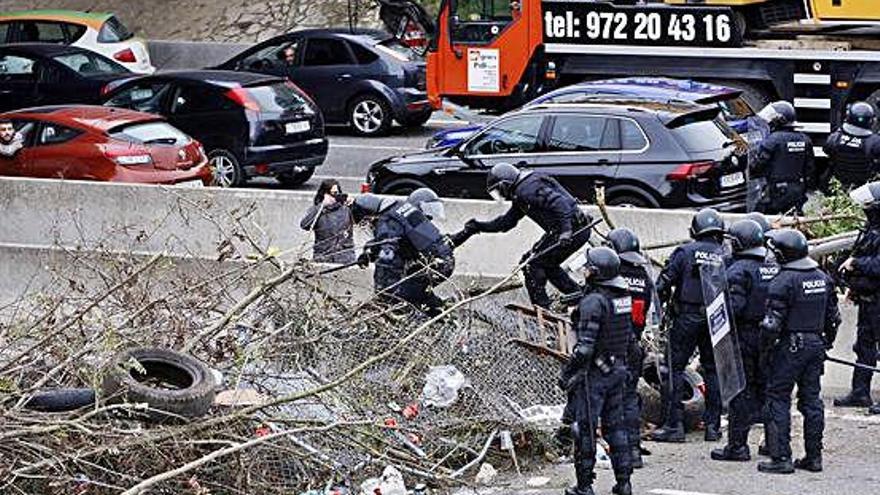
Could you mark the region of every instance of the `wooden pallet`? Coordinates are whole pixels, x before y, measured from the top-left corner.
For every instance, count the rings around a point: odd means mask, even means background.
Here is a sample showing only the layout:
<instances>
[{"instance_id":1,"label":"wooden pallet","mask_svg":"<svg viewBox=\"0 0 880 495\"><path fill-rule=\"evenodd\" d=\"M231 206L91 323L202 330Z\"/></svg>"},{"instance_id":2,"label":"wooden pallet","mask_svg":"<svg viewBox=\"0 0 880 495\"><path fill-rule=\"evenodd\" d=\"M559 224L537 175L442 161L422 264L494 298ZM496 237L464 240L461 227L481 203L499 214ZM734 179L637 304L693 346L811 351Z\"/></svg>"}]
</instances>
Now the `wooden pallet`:
<instances>
[{"instance_id":1,"label":"wooden pallet","mask_svg":"<svg viewBox=\"0 0 880 495\"><path fill-rule=\"evenodd\" d=\"M539 307L514 303L508 303L505 308L514 312L519 316L518 323L519 337L513 340L522 345L526 345L533 349L544 349L547 353L556 357L564 358L571 354L575 343L575 337L568 317ZM538 333L528 331L527 324L530 320L533 324L533 328L537 329Z\"/></svg>"}]
</instances>

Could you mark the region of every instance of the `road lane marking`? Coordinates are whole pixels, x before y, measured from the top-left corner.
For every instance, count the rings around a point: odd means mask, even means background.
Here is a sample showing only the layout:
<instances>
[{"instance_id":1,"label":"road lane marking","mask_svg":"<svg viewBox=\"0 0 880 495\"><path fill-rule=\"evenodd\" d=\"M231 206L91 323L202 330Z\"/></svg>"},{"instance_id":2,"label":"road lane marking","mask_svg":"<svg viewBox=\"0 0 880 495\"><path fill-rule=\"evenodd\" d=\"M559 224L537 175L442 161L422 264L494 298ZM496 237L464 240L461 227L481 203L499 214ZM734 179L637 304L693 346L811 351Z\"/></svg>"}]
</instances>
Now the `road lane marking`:
<instances>
[{"instance_id":1,"label":"road lane marking","mask_svg":"<svg viewBox=\"0 0 880 495\"><path fill-rule=\"evenodd\" d=\"M711 493L703 492L683 491L679 490L659 489L651 489L648 493L655 495L718 495Z\"/></svg>"}]
</instances>

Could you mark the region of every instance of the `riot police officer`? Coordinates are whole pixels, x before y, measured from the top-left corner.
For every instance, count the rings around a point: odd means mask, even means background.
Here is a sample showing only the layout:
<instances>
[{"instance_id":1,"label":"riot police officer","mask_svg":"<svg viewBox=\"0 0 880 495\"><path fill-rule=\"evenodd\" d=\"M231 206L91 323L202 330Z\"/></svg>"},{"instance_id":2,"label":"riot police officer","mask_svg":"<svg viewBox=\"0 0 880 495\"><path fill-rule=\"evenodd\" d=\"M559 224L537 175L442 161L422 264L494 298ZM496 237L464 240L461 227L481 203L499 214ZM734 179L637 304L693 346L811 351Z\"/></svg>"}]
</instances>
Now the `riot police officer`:
<instances>
[{"instance_id":1,"label":"riot police officer","mask_svg":"<svg viewBox=\"0 0 880 495\"><path fill-rule=\"evenodd\" d=\"M375 261L374 288L381 298L393 300L403 300L431 315L439 314L443 302L433 291L433 287L451 276L455 265L452 242L438 230L432 222L432 218L443 219L445 214L441 199L430 189L423 188L412 192L405 202L397 203L380 213L374 229L374 237L359 259L362 266Z\"/></svg>"},{"instance_id":2,"label":"riot police officer","mask_svg":"<svg viewBox=\"0 0 880 495\"><path fill-rule=\"evenodd\" d=\"M607 243L620 257L620 275L628 282L632 303L632 324L633 334L627 354L627 379L624 400L624 412L633 468L641 468L643 464L640 441L641 431L641 400L638 391L638 383L642 375L644 360L644 351L641 345L642 334L644 330L655 292L653 280L647 269L647 261L640 252L640 241L632 230L625 228L617 228L607 233Z\"/></svg>"},{"instance_id":3,"label":"riot police officer","mask_svg":"<svg viewBox=\"0 0 880 495\"><path fill-rule=\"evenodd\" d=\"M750 461L750 453L747 443L749 429L756 414L763 408L765 380L760 364L759 337L758 327L764 315L765 302L770 282L779 271L778 265L767 261L767 250L764 245L764 233L761 225L752 220L745 219L736 222L730 226L728 233L733 249L733 261L727 269L730 308L733 314L746 380L746 388L731 400L730 404L728 444L724 448L711 451L711 459L730 461Z\"/></svg>"},{"instance_id":4,"label":"riot police officer","mask_svg":"<svg viewBox=\"0 0 880 495\"><path fill-rule=\"evenodd\" d=\"M784 213L794 209L799 212L806 201L806 187L814 182L814 157L813 144L809 136L794 129L796 115L794 107L788 101L777 101L767 106L761 112L764 119L768 121L772 131L758 146L756 158L751 165L753 175L766 177L766 185L756 209L765 213Z\"/></svg>"},{"instance_id":5,"label":"riot police officer","mask_svg":"<svg viewBox=\"0 0 880 495\"><path fill-rule=\"evenodd\" d=\"M704 414L705 441L716 441L721 438L720 421L722 405L712 345L706 315L699 266L706 263L720 265L725 263L722 246L724 229L724 221L714 209L703 209L694 216L690 230L692 241L675 249L658 278L656 287L662 301L673 301L666 307L673 310L674 318L668 337L670 342L667 363L672 363L672 387L666 387L664 400L667 410L665 424L651 434L650 438L655 441L666 442L685 442L684 405L679 399L683 394L685 369L695 349L699 349L703 376L707 389L706 406Z\"/></svg>"},{"instance_id":6,"label":"riot police officer","mask_svg":"<svg viewBox=\"0 0 880 495\"><path fill-rule=\"evenodd\" d=\"M757 212L751 212L744 217L744 219L753 221L757 223L761 228L762 233L765 234L774 228L764 214Z\"/></svg>"},{"instance_id":7,"label":"riot police officer","mask_svg":"<svg viewBox=\"0 0 880 495\"><path fill-rule=\"evenodd\" d=\"M619 275L620 259L614 251L605 247L588 248L583 259L586 276L586 282L582 298L572 315L572 325L576 332L577 341L571 357L562 374L561 383L568 395L569 407L574 413L572 430L575 440L575 469L577 484L566 491L566 495L593 495L592 483L595 477L594 471L596 448L595 430L600 418L604 437L611 447L610 457L616 480L613 492L618 495L632 495L630 479L632 469L624 424L623 391L626 379L626 354L631 335L631 315L632 303L627 282Z\"/></svg>"},{"instance_id":8,"label":"riot police officer","mask_svg":"<svg viewBox=\"0 0 880 495\"><path fill-rule=\"evenodd\" d=\"M849 289L850 297L858 306L858 318L856 342L854 348L858 363L876 367L878 356L878 345L880 345L880 284L880 182L872 182L853 190L850 194L851 198L864 209L866 217L866 225L856 240L851 257L842 264L841 269L844 281ZM855 368L852 379L852 389L849 395L835 400L834 405L845 407L871 407L871 388L872 372ZM880 413L880 404L871 408L871 413Z\"/></svg>"},{"instance_id":9,"label":"riot police officer","mask_svg":"<svg viewBox=\"0 0 880 495\"><path fill-rule=\"evenodd\" d=\"M875 111L873 106L865 102L856 102L848 108L844 124L829 136L823 148L830 161L830 175L838 179L844 187L858 186L864 184L880 171L880 137L873 132L875 121Z\"/></svg>"},{"instance_id":10,"label":"riot police officer","mask_svg":"<svg viewBox=\"0 0 880 495\"><path fill-rule=\"evenodd\" d=\"M576 293L580 288L565 272L560 265L569 257L586 244L590 236L590 218L579 209L576 199L554 179L543 174L529 171L522 172L512 165L501 163L494 166L487 176L487 191L497 200L509 199L513 203L506 213L490 221L469 220L464 228L469 231L495 233L508 231L514 228L523 217L528 216L544 230L545 234L523 258L523 262L529 260L524 270L526 288L533 305L548 308L551 302L545 288L548 281L564 294Z\"/></svg>"},{"instance_id":11,"label":"riot police officer","mask_svg":"<svg viewBox=\"0 0 880 495\"><path fill-rule=\"evenodd\" d=\"M758 470L767 473L790 474L797 468L815 472L822 471L822 440L824 428L824 410L821 398L821 377L824 371L825 351L833 345L840 319L833 280L818 268L818 264L808 257L808 245L805 236L797 230L784 229L775 233L769 243L781 267L780 271L770 284L765 316L760 325L762 352L768 353L767 415L766 420L767 446L771 456L771 461L759 463ZM798 388L798 408L804 418L804 437L806 456L792 463L791 435L791 396L795 384Z\"/></svg>"}]
</instances>

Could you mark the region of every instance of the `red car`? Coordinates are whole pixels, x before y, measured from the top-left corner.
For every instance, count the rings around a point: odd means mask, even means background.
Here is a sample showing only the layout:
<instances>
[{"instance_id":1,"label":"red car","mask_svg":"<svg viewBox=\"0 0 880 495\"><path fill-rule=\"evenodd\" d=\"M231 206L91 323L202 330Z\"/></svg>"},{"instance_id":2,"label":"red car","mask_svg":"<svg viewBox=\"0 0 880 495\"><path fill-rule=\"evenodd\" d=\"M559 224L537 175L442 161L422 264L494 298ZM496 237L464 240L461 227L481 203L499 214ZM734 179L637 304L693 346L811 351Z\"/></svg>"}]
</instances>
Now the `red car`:
<instances>
[{"instance_id":1,"label":"red car","mask_svg":"<svg viewBox=\"0 0 880 495\"><path fill-rule=\"evenodd\" d=\"M10 157L0 153L0 175L42 178L55 178L153 184L180 184L198 186L211 184L213 175L202 145L155 115L118 108L78 105L31 108L0 114L0 120L12 121L14 128L21 138L23 146Z\"/></svg>"}]
</instances>

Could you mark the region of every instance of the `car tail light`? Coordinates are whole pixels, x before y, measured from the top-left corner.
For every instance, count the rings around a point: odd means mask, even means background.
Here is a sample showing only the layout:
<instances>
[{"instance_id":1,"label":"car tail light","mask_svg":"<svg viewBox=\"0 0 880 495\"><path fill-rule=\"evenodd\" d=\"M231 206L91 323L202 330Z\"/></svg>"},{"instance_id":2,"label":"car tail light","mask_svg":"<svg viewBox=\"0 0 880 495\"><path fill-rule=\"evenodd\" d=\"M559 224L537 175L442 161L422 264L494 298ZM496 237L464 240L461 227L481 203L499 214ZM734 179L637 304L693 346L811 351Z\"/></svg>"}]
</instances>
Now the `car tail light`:
<instances>
[{"instance_id":1,"label":"car tail light","mask_svg":"<svg viewBox=\"0 0 880 495\"><path fill-rule=\"evenodd\" d=\"M228 90L225 94L225 96L244 108L247 109L259 112L260 110L260 106L253 98L245 88L235 88Z\"/></svg>"},{"instance_id":2,"label":"car tail light","mask_svg":"<svg viewBox=\"0 0 880 495\"><path fill-rule=\"evenodd\" d=\"M360 191L363 194L370 193L371 191L371 184L365 182L361 184Z\"/></svg>"},{"instance_id":3,"label":"car tail light","mask_svg":"<svg viewBox=\"0 0 880 495\"><path fill-rule=\"evenodd\" d=\"M134 52L130 49L125 49L118 52L113 55L113 58L118 61L124 63L134 63L137 61Z\"/></svg>"},{"instance_id":4,"label":"car tail light","mask_svg":"<svg viewBox=\"0 0 880 495\"><path fill-rule=\"evenodd\" d=\"M683 181L695 178L708 172L712 169L715 163L711 161L707 161L701 162L686 163L679 166L671 173L667 174L666 179L670 181Z\"/></svg>"},{"instance_id":5,"label":"car tail light","mask_svg":"<svg viewBox=\"0 0 880 495\"><path fill-rule=\"evenodd\" d=\"M101 97L105 96L110 93L110 92L112 88L111 84L106 84L101 88L100 93Z\"/></svg>"}]
</instances>

